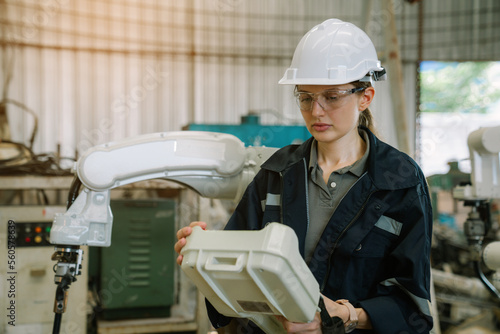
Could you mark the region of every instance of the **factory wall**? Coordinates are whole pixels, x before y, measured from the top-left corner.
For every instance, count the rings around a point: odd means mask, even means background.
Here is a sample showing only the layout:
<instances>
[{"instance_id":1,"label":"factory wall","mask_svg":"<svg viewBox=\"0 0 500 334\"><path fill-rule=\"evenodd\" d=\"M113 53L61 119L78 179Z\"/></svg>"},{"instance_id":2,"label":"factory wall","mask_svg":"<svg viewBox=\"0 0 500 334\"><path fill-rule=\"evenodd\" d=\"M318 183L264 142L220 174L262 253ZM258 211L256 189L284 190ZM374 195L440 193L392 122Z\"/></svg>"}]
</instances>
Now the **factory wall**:
<instances>
[{"instance_id":1,"label":"factory wall","mask_svg":"<svg viewBox=\"0 0 500 334\"><path fill-rule=\"evenodd\" d=\"M499 23L492 20L500 13L500 3L494 0L472 1L423 1L423 15L419 18L419 5L401 0L395 0L389 12L386 1L238 0L143 0L87 0L83 1L61 0L36 1L32 0L0 0L1 29L1 92L6 105L12 141L28 144L38 118L38 127L33 147L36 153L60 151L62 156L74 157L91 146L139 134L161 131L178 131L189 123L240 123L240 117L250 111L260 113L264 124L297 124L302 120L293 100L291 87L278 86L278 81L289 64L295 47L301 36L314 25L330 17L335 17L358 24L373 38L383 64L387 61L385 33L389 28L390 12L395 14L403 66L403 75L410 136L414 139L416 73L418 61L423 59L442 60L494 60L500 58ZM391 82L376 83L377 95L373 108L382 137L396 145L394 119L390 98Z\"/></svg>"}]
</instances>

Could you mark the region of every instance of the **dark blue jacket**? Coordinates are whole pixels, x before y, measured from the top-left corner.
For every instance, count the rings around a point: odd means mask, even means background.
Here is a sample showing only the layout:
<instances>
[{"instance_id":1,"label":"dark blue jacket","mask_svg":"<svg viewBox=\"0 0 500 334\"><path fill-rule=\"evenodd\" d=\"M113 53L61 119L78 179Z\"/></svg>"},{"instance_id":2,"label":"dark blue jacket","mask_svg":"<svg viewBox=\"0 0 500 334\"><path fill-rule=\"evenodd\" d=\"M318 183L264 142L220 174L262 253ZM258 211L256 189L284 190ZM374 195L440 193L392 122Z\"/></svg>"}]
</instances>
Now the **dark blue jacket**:
<instances>
[{"instance_id":1,"label":"dark blue jacket","mask_svg":"<svg viewBox=\"0 0 500 334\"><path fill-rule=\"evenodd\" d=\"M356 330L352 333L408 334L412 333L419 334L428 333L432 326L430 299L430 254L432 227L432 211L426 181L420 168L410 157L381 141L365 128L369 136L370 148L366 171L346 194L333 214L316 247L312 258L308 265L320 285L321 293L332 300L347 299L356 307L361 307L369 314L374 330L370 331ZM252 230L261 229L269 222L280 222L293 228L298 236L300 252L304 255L305 236L309 225L307 190L308 167L312 138L300 145L290 145L279 150L263 164L261 169L247 189L226 227L231 230ZM227 320L208 305L209 316L215 327L226 324Z\"/></svg>"}]
</instances>

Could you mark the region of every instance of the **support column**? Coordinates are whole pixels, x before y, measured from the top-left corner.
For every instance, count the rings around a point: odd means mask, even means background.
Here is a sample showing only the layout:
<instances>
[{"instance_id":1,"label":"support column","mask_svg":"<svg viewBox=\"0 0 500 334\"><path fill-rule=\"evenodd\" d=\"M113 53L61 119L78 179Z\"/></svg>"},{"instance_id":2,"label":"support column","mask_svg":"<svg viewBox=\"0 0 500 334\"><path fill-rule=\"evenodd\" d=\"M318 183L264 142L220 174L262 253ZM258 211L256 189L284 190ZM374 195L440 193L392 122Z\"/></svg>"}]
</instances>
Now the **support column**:
<instances>
[{"instance_id":1,"label":"support column","mask_svg":"<svg viewBox=\"0 0 500 334\"><path fill-rule=\"evenodd\" d=\"M393 0L384 0L383 4L385 9L387 10L387 27L385 30L385 43L387 64L391 95L393 110L397 132L397 138L398 148L402 151L410 155L411 155L409 143L408 124L408 116L406 110L406 104L404 92L402 67L398 41L395 21Z\"/></svg>"}]
</instances>

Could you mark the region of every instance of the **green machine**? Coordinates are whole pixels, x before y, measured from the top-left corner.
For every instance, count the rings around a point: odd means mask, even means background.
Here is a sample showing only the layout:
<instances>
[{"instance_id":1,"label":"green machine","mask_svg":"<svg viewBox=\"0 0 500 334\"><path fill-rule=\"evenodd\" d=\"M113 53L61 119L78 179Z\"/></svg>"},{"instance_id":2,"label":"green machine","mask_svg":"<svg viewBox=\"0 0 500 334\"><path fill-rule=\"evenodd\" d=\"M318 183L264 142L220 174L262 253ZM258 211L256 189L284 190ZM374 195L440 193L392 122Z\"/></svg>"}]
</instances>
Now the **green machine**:
<instances>
[{"instance_id":1,"label":"green machine","mask_svg":"<svg viewBox=\"0 0 500 334\"><path fill-rule=\"evenodd\" d=\"M447 220L446 215L440 215L438 201L438 192L443 191L448 192L450 197L452 197L452 193L454 188L460 185L471 184L471 178L469 173L465 173L460 170L458 161L448 161L449 171L445 174L435 174L427 177L427 181L429 186L433 210L433 217L434 221Z\"/></svg>"},{"instance_id":2,"label":"green machine","mask_svg":"<svg viewBox=\"0 0 500 334\"><path fill-rule=\"evenodd\" d=\"M174 278L175 254L173 248L175 241L175 221L176 205L174 200L162 199L149 199L145 200L111 200L111 208L114 216L113 231L111 247L90 247L90 268L89 276L90 286L99 305L95 311L101 319L108 320L135 318L168 317L170 314L170 307L174 302Z\"/></svg>"}]
</instances>

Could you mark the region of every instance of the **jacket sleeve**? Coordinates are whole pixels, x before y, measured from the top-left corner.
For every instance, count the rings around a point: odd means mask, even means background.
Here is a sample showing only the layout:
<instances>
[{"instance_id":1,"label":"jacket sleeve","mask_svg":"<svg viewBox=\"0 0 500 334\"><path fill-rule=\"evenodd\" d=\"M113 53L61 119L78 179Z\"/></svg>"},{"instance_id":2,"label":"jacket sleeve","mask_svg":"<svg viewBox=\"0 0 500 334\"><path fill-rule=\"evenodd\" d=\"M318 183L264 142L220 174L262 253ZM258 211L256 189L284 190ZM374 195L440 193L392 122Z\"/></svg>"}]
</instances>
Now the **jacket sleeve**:
<instances>
[{"instance_id":1,"label":"jacket sleeve","mask_svg":"<svg viewBox=\"0 0 500 334\"><path fill-rule=\"evenodd\" d=\"M401 239L388 255L388 260L384 268L386 273L385 279L376 285L376 297L358 302L356 307L362 307L368 314L375 332L387 334L394 333L413 333L417 334L428 333L432 327L433 323L431 311L430 292L430 253L432 233L432 211L425 181L422 181L416 188L409 206L403 210L403 230L401 234Z\"/></svg>"},{"instance_id":2,"label":"jacket sleeve","mask_svg":"<svg viewBox=\"0 0 500 334\"><path fill-rule=\"evenodd\" d=\"M261 170L247 188L243 196L229 220L224 229L227 230L257 230L262 228L263 209L262 204L265 200L265 192L261 189L263 184L265 184L265 173Z\"/></svg>"}]
</instances>

